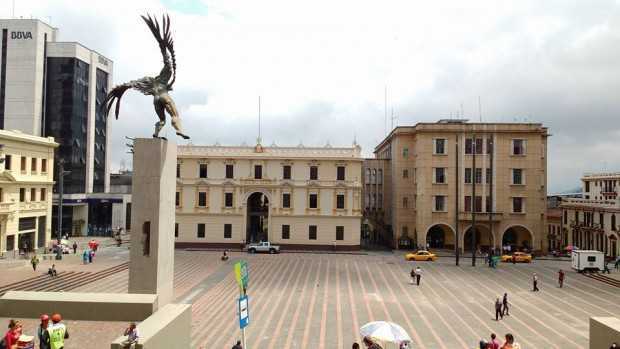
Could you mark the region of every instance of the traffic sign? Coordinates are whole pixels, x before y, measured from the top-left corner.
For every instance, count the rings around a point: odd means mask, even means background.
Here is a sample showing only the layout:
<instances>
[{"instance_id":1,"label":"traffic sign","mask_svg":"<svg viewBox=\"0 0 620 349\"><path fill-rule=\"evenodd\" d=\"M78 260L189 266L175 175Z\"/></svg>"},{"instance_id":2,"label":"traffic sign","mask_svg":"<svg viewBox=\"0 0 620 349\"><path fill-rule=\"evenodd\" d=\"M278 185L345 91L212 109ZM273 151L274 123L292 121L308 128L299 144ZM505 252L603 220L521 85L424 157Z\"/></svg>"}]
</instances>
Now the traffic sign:
<instances>
[{"instance_id":1,"label":"traffic sign","mask_svg":"<svg viewBox=\"0 0 620 349\"><path fill-rule=\"evenodd\" d=\"M242 290L246 290L248 285L249 277L248 271L247 262L243 260L242 260L234 264L235 277L239 286Z\"/></svg>"},{"instance_id":2,"label":"traffic sign","mask_svg":"<svg viewBox=\"0 0 620 349\"><path fill-rule=\"evenodd\" d=\"M244 329L249 323L249 304L248 297L249 296L245 295L238 299L238 307L239 321L240 329Z\"/></svg>"}]
</instances>

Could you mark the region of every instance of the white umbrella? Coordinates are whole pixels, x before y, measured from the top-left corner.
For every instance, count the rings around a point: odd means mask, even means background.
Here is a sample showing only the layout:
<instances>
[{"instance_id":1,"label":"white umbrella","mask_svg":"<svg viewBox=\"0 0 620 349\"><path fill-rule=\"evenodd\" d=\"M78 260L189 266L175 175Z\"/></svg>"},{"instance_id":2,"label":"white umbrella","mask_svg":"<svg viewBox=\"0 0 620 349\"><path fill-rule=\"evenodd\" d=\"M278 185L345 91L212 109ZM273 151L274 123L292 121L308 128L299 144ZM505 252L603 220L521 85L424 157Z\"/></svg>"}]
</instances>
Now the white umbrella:
<instances>
[{"instance_id":1,"label":"white umbrella","mask_svg":"<svg viewBox=\"0 0 620 349\"><path fill-rule=\"evenodd\" d=\"M381 321L377 321L368 323L360 328L360 332L361 336L365 337L367 336L372 338L383 342L400 343L404 341L411 341L410 337L402 327L396 324L391 322Z\"/></svg>"}]
</instances>

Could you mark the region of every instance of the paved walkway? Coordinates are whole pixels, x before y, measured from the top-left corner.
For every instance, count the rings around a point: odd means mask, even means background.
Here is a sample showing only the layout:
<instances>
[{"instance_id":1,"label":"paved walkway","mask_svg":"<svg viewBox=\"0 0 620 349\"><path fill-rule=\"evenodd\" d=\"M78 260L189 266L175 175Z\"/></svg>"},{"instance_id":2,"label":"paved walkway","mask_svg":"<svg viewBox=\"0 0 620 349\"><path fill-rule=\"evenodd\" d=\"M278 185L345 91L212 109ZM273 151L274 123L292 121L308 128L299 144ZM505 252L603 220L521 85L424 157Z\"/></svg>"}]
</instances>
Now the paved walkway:
<instances>
[{"instance_id":1,"label":"paved walkway","mask_svg":"<svg viewBox=\"0 0 620 349\"><path fill-rule=\"evenodd\" d=\"M195 348L229 348L240 336L236 312L237 287L232 269L235 261L242 258L248 261L250 273L249 289L251 322L246 332L248 348L348 348L353 341L360 341L357 330L367 322L377 320L393 321L402 325L410 334L415 348L474 348L479 340L493 332L501 336L508 332L513 333L524 348L588 348L588 317L593 316L618 316L620 312L620 290L570 271L570 263L555 261L536 261L531 264L503 264L495 271L483 265L473 268L467 259L457 268L452 258L442 258L437 262L418 262L424 273L420 287L410 284L409 273L413 263L403 261L402 256L385 253L366 255L299 254L255 255L232 252L228 262L220 261L220 252L198 251L175 251L175 295L178 301L192 303L192 343ZM89 348L107 348L109 341L117 336L125 324L117 323L69 322L76 335L65 348L80 348L87 342ZM86 292L127 292L128 271L123 271L75 290ZM96 262L107 266L124 262L128 259L127 250L110 248L102 252ZM507 291L511 305L510 315L498 322L493 318L493 302ZM539 274L541 292L531 292L531 278L533 271ZM567 272L565 288L558 288L556 281L559 267ZM91 267L68 262L62 267L73 271ZM26 320L28 327L34 328L37 320Z\"/></svg>"}]
</instances>

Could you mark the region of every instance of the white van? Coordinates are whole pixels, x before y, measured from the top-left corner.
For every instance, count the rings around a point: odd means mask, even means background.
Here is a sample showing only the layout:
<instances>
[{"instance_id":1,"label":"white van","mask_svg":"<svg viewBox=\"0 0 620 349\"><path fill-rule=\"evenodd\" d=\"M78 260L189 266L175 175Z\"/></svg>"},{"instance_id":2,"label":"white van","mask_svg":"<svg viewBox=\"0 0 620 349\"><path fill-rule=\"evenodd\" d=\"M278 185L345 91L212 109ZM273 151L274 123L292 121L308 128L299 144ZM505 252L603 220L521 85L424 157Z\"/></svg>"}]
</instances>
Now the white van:
<instances>
[{"instance_id":1,"label":"white van","mask_svg":"<svg viewBox=\"0 0 620 349\"><path fill-rule=\"evenodd\" d=\"M604 256L603 252L594 250L573 250L571 254L572 258L572 268L579 272L588 271L604 271Z\"/></svg>"}]
</instances>

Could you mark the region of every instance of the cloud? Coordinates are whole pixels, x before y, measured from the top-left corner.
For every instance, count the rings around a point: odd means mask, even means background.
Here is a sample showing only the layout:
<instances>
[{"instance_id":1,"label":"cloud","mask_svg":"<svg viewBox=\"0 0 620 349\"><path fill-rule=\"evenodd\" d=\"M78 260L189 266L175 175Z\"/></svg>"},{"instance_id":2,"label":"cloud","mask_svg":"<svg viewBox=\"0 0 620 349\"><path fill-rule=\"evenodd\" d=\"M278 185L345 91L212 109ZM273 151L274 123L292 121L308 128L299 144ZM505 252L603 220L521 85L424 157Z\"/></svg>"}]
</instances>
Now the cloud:
<instances>
[{"instance_id":1,"label":"cloud","mask_svg":"<svg viewBox=\"0 0 620 349\"><path fill-rule=\"evenodd\" d=\"M618 152L620 128L617 94L620 86L620 6L614 1L583 2L558 0L544 1L452 1L418 2L394 0L375 2L317 0L310 2L267 0L195 0L79 1L60 0L50 1L24 0L17 3L17 15L51 17L54 25L60 27L62 40L79 41L114 60L114 82L118 83L159 72L161 65L158 48L138 16L144 13L170 12L178 59L178 79L173 94L194 144L237 144L254 142L258 134L258 95L262 100L262 133L264 144L295 145L302 141L305 145L350 145L355 135L367 157L384 135L384 86L388 86L389 114L393 108L398 126L452 116L463 107L466 117L477 120L480 95L484 121L525 120L542 123L550 128L548 175L550 192L574 188L584 171L620 170ZM150 99L136 93L128 93L124 98L120 120L111 120L113 169L124 159L124 136L150 136L155 120Z\"/></svg>"}]
</instances>

